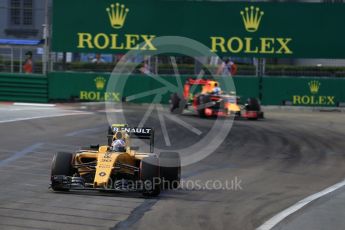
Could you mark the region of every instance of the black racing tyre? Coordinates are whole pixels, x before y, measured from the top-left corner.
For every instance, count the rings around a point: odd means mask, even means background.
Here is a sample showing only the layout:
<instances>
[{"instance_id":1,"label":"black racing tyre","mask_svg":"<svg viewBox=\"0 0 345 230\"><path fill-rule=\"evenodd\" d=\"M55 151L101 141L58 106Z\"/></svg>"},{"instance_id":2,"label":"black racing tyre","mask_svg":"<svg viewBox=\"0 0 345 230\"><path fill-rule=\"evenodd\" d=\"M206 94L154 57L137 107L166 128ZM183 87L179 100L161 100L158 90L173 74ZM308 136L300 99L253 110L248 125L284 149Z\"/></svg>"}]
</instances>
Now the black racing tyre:
<instances>
[{"instance_id":1,"label":"black racing tyre","mask_svg":"<svg viewBox=\"0 0 345 230\"><path fill-rule=\"evenodd\" d=\"M73 174L72 162L73 154L71 153L61 152L59 152L55 154L52 161L51 172L51 176L59 175L68 176L72 176ZM55 191L68 191L69 189L62 188L56 187L53 185L52 184L52 189Z\"/></svg>"},{"instance_id":2,"label":"black racing tyre","mask_svg":"<svg viewBox=\"0 0 345 230\"><path fill-rule=\"evenodd\" d=\"M210 102L211 102L211 95L205 94L201 95L199 97L200 104L206 104Z\"/></svg>"},{"instance_id":3,"label":"black racing tyre","mask_svg":"<svg viewBox=\"0 0 345 230\"><path fill-rule=\"evenodd\" d=\"M264 119L264 112L260 111L259 113L259 117L257 118Z\"/></svg>"},{"instance_id":4,"label":"black racing tyre","mask_svg":"<svg viewBox=\"0 0 345 230\"><path fill-rule=\"evenodd\" d=\"M205 111L205 109L198 109L198 116L203 118L204 117L206 116Z\"/></svg>"},{"instance_id":5,"label":"black racing tyre","mask_svg":"<svg viewBox=\"0 0 345 230\"><path fill-rule=\"evenodd\" d=\"M203 107L197 110L199 117L203 117L207 116L205 114L205 108L207 108L202 106L210 102L211 102L211 98L210 95L202 94L197 97L197 105Z\"/></svg>"},{"instance_id":6,"label":"black racing tyre","mask_svg":"<svg viewBox=\"0 0 345 230\"><path fill-rule=\"evenodd\" d=\"M185 99L181 99L179 95L176 93L175 93L171 95L170 100L170 112L173 113L180 114L182 113L186 103Z\"/></svg>"},{"instance_id":7,"label":"black racing tyre","mask_svg":"<svg viewBox=\"0 0 345 230\"><path fill-rule=\"evenodd\" d=\"M176 152L163 152L159 154L160 172L160 176L162 179L162 185L163 189L174 189L178 188L180 184L181 172L181 162L179 154Z\"/></svg>"},{"instance_id":8,"label":"black racing tyre","mask_svg":"<svg viewBox=\"0 0 345 230\"><path fill-rule=\"evenodd\" d=\"M112 142L113 135L112 137L113 134L111 126L110 127L109 125L107 134L108 140L108 146L111 146Z\"/></svg>"},{"instance_id":9,"label":"black racing tyre","mask_svg":"<svg viewBox=\"0 0 345 230\"><path fill-rule=\"evenodd\" d=\"M72 163L73 153L59 152L54 155L52 162L51 175L61 175L72 176L72 172L73 173L71 162Z\"/></svg>"},{"instance_id":10,"label":"black racing tyre","mask_svg":"<svg viewBox=\"0 0 345 230\"><path fill-rule=\"evenodd\" d=\"M161 188L161 180L159 174L159 161L157 157L150 156L145 158L141 161L140 168L140 180L142 181L143 185L143 195L146 196L152 197L153 196L157 196L160 194Z\"/></svg>"},{"instance_id":11,"label":"black racing tyre","mask_svg":"<svg viewBox=\"0 0 345 230\"><path fill-rule=\"evenodd\" d=\"M247 104L246 109L249 111L261 111L260 101L259 103L258 99L254 98L250 97L252 98L248 98L247 100Z\"/></svg>"},{"instance_id":12,"label":"black racing tyre","mask_svg":"<svg viewBox=\"0 0 345 230\"><path fill-rule=\"evenodd\" d=\"M179 108L177 112L178 114L182 114L184 109L187 109L188 108L188 104L186 100L183 98L182 98L179 103Z\"/></svg>"}]
</instances>

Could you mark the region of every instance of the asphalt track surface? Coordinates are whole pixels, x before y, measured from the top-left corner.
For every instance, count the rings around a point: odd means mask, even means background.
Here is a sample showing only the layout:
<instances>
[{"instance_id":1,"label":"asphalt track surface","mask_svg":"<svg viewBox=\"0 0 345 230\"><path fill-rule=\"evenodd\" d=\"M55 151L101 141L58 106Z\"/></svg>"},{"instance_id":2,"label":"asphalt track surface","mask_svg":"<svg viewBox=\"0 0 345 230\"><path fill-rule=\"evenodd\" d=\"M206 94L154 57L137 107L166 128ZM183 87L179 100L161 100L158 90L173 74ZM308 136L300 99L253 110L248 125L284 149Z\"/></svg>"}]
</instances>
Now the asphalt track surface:
<instances>
[{"instance_id":1,"label":"asphalt track surface","mask_svg":"<svg viewBox=\"0 0 345 230\"><path fill-rule=\"evenodd\" d=\"M265 121L235 121L232 130L225 140L212 155L201 161L182 169L182 176L184 180L205 182L209 180L236 181L239 186L226 189L199 189L186 186L175 191L165 191L157 198L146 199L136 193L112 193L86 192L54 193L49 188L50 165L53 154L58 151L73 151L90 144L106 143L106 129L108 124L103 108L96 106L67 106L41 109L9 106L0 106L0 184L0 229L166 229L255 229L271 217L302 199L344 179L345 171L344 113L334 112L267 111ZM301 210L278 225L276 229L306 229L315 220L309 216L311 211L318 212L312 207L319 207L334 197L341 199L344 189L340 189L336 193L321 199ZM165 122L173 145L181 147L200 138L169 120ZM210 119L200 119L191 115L179 116L182 120L204 132L210 129L215 120ZM134 125L139 123L146 109L145 107L127 106L125 114ZM156 127L156 146L164 146L164 140L157 116L153 115L147 120L147 126ZM335 222L329 220L327 229L345 229L344 225L331 226ZM322 209L320 216L332 216L332 208ZM62 116L44 118L37 118L46 114L51 115L58 114ZM27 117L37 117L31 120L21 120ZM306 215L302 222L297 218ZM344 213L344 206L338 208Z\"/></svg>"}]
</instances>

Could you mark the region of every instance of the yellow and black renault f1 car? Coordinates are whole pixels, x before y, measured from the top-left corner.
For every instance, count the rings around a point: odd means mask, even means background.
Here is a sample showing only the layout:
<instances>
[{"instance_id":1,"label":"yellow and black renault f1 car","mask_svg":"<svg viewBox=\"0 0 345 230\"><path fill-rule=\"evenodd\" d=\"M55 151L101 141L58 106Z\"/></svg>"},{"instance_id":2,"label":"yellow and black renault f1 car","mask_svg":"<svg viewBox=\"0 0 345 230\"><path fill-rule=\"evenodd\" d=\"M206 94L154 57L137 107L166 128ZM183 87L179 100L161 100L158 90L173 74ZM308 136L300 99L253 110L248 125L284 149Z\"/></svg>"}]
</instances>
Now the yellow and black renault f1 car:
<instances>
[{"instance_id":1,"label":"yellow and black renault f1 car","mask_svg":"<svg viewBox=\"0 0 345 230\"><path fill-rule=\"evenodd\" d=\"M175 188L179 186L180 178L180 158L178 153L170 152L163 152L158 155L153 153L154 147L154 130L151 128L132 128L127 125L111 125L108 131L108 145L100 146L92 146L80 150L74 153L70 153L60 152L54 155L52 162L51 175L51 188L55 191L84 190L92 190L129 191L136 191L141 192L146 196L155 196L159 194L162 188ZM132 138L148 139L150 143L150 152L146 153L138 152L131 144Z\"/></svg>"}]
</instances>

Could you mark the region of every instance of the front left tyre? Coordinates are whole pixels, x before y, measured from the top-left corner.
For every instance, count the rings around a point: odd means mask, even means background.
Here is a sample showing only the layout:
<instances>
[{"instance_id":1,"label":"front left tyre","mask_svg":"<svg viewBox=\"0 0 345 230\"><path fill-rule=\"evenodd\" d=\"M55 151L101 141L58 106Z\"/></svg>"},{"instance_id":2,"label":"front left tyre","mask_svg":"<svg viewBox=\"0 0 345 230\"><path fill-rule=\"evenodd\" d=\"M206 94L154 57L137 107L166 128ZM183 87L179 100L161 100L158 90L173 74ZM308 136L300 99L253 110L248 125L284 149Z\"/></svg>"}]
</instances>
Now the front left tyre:
<instances>
[{"instance_id":1,"label":"front left tyre","mask_svg":"<svg viewBox=\"0 0 345 230\"><path fill-rule=\"evenodd\" d=\"M60 152L59 152L54 155L52 162L51 172L52 184L51 186L54 191L68 191L69 189L64 187L60 184L53 181L53 177L56 176L72 176L73 174L72 161L73 155L72 153Z\"/></svg>"}]
</instances>

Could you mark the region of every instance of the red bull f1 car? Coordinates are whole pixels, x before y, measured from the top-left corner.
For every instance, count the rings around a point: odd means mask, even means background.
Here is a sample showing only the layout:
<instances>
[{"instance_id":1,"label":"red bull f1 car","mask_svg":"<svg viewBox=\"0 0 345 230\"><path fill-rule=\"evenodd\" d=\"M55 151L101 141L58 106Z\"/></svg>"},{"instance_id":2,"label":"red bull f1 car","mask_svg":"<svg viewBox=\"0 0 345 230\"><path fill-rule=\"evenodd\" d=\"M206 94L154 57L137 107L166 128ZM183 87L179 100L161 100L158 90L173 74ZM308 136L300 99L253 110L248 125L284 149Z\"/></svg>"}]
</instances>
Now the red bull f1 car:
<instances>
[{"instance_id":1,"label":"red bull f1 car","mask_svg":"<svg viewBox=\"0 0 345 230\"><path fill-rule=\"evenodd\" d=\"M170 111L173 113L181 113L190 107L201 117L224 116L233 116L256 120L257 119L263 118L264 114L261 110L260 101L254 98L248 98L244 105L240 105L240 97L233 95L224 93L220 90L218 81L206 79L194 79L190 78L185 83L182 97L176 93L172 94L170 100ZM194 87L195 93L191 93L191 87ZM196 86L200 86L198 91Z\"/></svg>"}]
</instances>

